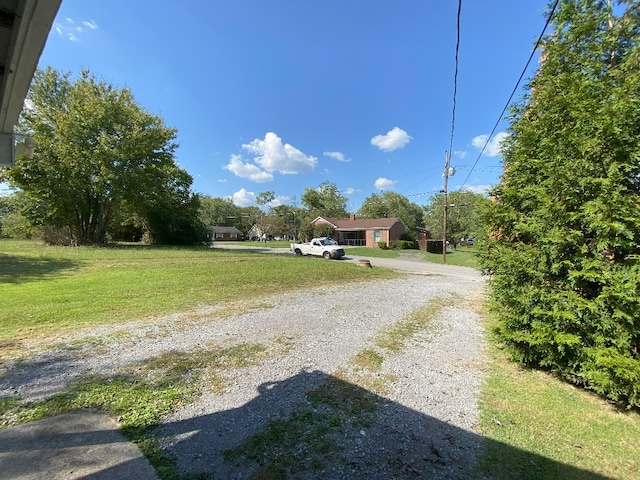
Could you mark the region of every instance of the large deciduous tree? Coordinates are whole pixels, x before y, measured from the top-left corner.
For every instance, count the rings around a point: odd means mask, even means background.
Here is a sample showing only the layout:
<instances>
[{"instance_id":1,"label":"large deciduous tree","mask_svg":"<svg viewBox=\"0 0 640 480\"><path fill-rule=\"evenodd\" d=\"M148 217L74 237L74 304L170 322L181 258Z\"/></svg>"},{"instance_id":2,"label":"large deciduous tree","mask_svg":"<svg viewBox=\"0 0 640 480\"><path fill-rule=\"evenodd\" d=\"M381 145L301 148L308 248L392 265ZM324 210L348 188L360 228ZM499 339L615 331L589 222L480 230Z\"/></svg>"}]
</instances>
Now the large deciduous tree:
<instances>
[{"instance_id":1,"label":"large deciduous tree","mask_svg":"<svg viewBox=\"0 0 640 480\"><path fill-rule=\"evenodd\" d=\"M484 195L466 191L452 191L447 196L447 239L454 244L461 238L476 237L484 230L484 222L482 217L483 209L488 201ZM430 230L432 238L443 239L444 213L444 194L438 194L431 196L428 204L423 206L425 226Z\"/></svg>"},{"instance_id":2,"label":"large deciduous tree","mask_svg":"<svg viewBox=\"0 0 640 480\"><path fill-rule=\"evenodd\" d=\"M199 218L206 226L236 226L238 229L241 222L241 209L233 203L231 199L216 198L211 196L203 195L200 199L201 206L200 207Z\"/></svg>"},{"instance_id":3,"label":"large deciduous tree","mask_svg":"<svg viewBox=\"0 0 640 480\"><path fill-rule=\"evenodd\" d=\"M413 235L417 227L424 227L422 210L420 206L409 201L407 197L392 191L386 191L381 194L374 193L370 197L366 198L357 213L357 217L370 218L396 217L401 219L407 227L408 234Z\"/></svg>"},{"instance_id":4,"label":"large deciduous tree","mask_svg":"<svg viewBox=\"0 0 640 480\"><path fill-rule=\"evenodd\" d=\"M35 138L39 145L32 159L18 157L15 167L9 172L11 180L40 208L32 209L34 222L67 231L77 244L103 244L116 212L121 217L124 208L151 229L151 238L183 242L199 240L202 230L196 219L198 198L190 193L191 177L174 162L176 130L166 126L161 118L150 114L137 104L129 90L115 88L85 70L74 80L69 73L62 74L51 68L36 71L21 122L21 129Z\"/></svg>"},{"instance_id":5,"label":"large deciduous tree","mask_svg":"<svg viewBox=\"0 0 640 480\"><path fill-rule=\"evenodd\" d=\"M553 30L546 39L541 65L530 87L527 98L513 109L509 138L504 144L504 172L501 182L493 191L494 201L488 215L492 231L483 263L491 274L493 307L500 320L500 333L517 357L527 365L546 368L614 400L640 406L640 1L621 1L614 10L603 0L562 0L552 22Z\"/></svg>"},{"instance_id":6,"label":"large deciduous tree","mask_svg":"<svg viewBox=\"0 0 640 480\"><path fill-rule=\"evenodd\" d=\"M323 181L317 189L310 188L306 188L302 196L302 204L308 209L310 217L318 216L322 216L334 218L342 218L347 217L347 199L339 190L335 183L327 181Z\"/></svg>"}]
</instances>

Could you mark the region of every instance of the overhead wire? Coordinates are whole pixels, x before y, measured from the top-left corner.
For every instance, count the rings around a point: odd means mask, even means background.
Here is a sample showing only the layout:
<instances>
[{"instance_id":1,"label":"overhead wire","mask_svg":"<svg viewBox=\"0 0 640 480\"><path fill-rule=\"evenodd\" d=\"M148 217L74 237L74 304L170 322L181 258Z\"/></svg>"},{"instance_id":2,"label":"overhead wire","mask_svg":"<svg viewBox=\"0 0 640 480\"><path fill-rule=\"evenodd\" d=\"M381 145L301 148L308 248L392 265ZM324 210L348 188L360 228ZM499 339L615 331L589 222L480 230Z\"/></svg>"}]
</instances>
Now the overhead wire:
<instances>
[{"instance_id":1,"label":"overhead wire","mask_svg":"<svg viewBox=\"0 0 640 480\"><path fill-rule=\"evenodd\" d=\"M457 21L457 34L455 52L455 69L454 74L453 97L452 115L451 130L449 153L452 152L455 127L456 101L457 103L457 83L459 67L459 59L460 37L461 11L462 4L462 0L458 0Z\"/></svg>"},{"instance_id":2,"label":"overhead wire","mask_svg":"<svg viewBox=\"0 0 640 480\"><path fill-rule=\"evenodd\" d=\"M533 58L541 43L547 28L554 14L559 1L560 0L555 0L554 4L548 16L544 26L540 34L525 66L518 80L496 122L491 132L488 136L480 152L467 176L458 190L462 190L475 168L482 155L494 134L513 98Z\"/></svg>"}]
</instances>

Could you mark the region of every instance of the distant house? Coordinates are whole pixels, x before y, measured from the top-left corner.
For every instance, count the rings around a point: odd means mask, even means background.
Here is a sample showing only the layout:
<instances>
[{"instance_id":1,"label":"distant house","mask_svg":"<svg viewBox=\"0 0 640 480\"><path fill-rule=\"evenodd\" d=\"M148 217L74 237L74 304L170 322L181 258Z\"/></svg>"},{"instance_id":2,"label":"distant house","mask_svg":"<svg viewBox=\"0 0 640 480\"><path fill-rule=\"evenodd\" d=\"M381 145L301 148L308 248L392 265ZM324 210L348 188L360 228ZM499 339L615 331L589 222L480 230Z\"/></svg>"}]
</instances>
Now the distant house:
<instances>
[{"instance_id":1,"label":"distant house","mask_svg":"<svg viewBox=\"0 0 640 480\"><path fill-rule=\"evenodd\" d=\"M242 235L241 231L235 227L218 226L211 227L213 241L236 241L241 239Z\"/></svg>"},{"instance_id":2,"label":"distant house","mask_svg":"<svg viewBox=\"0 0 640 480\"><path fill-rule=\"evenodd\" d=\"M357 219L355 215L351 214L349 218L338 219L338 218L318 217L312 221L312 225L329 224L335 229L335 234L334 239L342 245L377 247L379 242L385 242L388 246L392 241L400 240L402 236L406 231L406 225L398 218Z\"/></svg>"},{"instance_id":3,"label":"distant house","mask_svg":"<svg viewBox=\"0 0 640 480\"><path fill-rule=\"evenodd\" d=\"M252 241L254 241L261 240L263 237L263 233L255 223L248 232L247 234L247 238Z\"/></svg>"}]
</instances>

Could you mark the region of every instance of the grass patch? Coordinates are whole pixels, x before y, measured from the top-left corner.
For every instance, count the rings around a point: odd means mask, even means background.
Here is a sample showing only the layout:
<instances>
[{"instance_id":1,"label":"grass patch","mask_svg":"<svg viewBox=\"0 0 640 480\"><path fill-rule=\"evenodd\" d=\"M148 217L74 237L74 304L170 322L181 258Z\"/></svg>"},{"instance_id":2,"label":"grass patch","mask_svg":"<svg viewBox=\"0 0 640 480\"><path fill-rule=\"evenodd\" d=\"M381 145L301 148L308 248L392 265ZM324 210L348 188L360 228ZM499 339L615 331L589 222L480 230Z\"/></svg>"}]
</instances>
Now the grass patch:
<instances>
[{"instance_id":1,"label":"grass patch","mask_svg":"<svg viewBox=\"0 0 640 480\"><path fill-rule=\"evenodd\" d=\"M293 256L269 255L252 252L199 247L164 247L129 245L103 248L89 247L46 247L39 243L1 239L0 244L0 279L3 307L0 311L0 343L3 347L3 355L12 350L19 350L23 339L33 340L88 326L115 324L131 320L180 312L188 312L212 305L227 304L316 286L325 282L328 277L334 285L398 276L393 272L383 268L363 269L346 262L315 262L301 261Z\"/></svg>"},{"instance_id":2,"label":"grass patch","mask_svg":"<svg viewBox=\"0 0 640 480\"><path fill-rule=\"evenodd\" d=\"M256 479L284 479L296 476L303 478L305 472L318 472L331 463L341 461L344 438L356 436L361 428L370 424L378 407L375 395L357 386L334 377L327 377L321 386L314 390L307 392L306 396L311 406L301 406L285 418L269 421L261 431L247 439L241 444L224 452L225 461L239 465L255 465L255 470L249 478Z\"/></svg>"},{"instance_id":3,"label":"grass patch","mask_svg":"<svg viewBox=\"0 0 640 480\"><path fill-rule=\"evenodd\" d=\"M111 377L95 376L84 378L69 386L65 391L37 403L22 403L16 398L0 398L0 426L27 422L82 409L97 409L105 411L121 422L122 431L127 438L138 445L162 479L178 478L171 461L158 446L155 440L147 435L148 431L159 424L165 416L181 405L193 400L204 387L219 393L226 385L224 373L229 370L256 364L270 353L270 349L265 345L254 343L242 343L227 347L214 347L186 352L170 352L148 359L138 366L130 367Z\"/></svg>"},{"instance_id":4,"label":"grass patch","mask_svg":"<svg viewBox=\"0 0 640 480\"><path fill-rule=\"evenodd\" d=\"M447 264L452 265L469 267L479 269L480 265L476 248L472 247L458 247L455 251L446 255ZM434 263L442 264L443 262L442 253L438 253L422 252L425 260Z\"/></svg>"},{"instance_id":5,"label":"grass patch","mask_svg":"<svg viewBox=\"0 0 640 480\"><path fill-rule=\"evenodd\" d=\"M544 372L525 369L509 361L505 353L496 347L495 342L490 351L492 362L481 400L481 428L488 441L478 468L481 475L487 475L496 480L518 478L536 480L559 478L570 480L613 478L621 480L640 479L640 414L636 411L622 411L593 394L567 384Z\"/></svg>"},{"instance_id":6,"label":"grass patch","mask_svg":"<svg viewBox=\"0 0 640 480\"><path fill-rule=\"evenodd\" d=\"M383 361L383 357L376 351L372 349L364 349L357 353L351 362L358 367L366 370L372 372L379 372L381 369Z\"/></svg>"},{"instance_id":7,"label":"grass patch","mask_svg":"<svg viewBox=\"0 0 640 480\"><path fill-rule=\"evenodd\" d=\"M416 335L426 330L432 321L440 312L444 307L454 305L453 300L437 299L431 301L405 318L381 330L374 339L375 344L380 348L395 353L401 352Z\"/></svg>"}]
</instances>

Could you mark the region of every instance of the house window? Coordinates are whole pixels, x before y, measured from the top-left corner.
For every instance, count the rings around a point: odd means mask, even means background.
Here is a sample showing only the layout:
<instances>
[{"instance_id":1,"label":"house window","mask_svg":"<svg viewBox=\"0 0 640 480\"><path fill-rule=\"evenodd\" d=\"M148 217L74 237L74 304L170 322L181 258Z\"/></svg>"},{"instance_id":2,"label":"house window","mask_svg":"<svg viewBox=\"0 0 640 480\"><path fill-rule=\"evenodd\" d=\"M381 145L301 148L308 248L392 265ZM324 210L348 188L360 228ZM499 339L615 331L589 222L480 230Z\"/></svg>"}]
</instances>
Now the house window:
<instances>
[{"instance_id":1,"label":"house window","mask_svg":"<svg viewBox=\"0 0 640 480\"><path fill-rule=\"evenodd\" d=\"M224 237L223 233L219 232L216 232L215 234L215 238L218 239L220 239Z\"/></svg>"},{"instance_id":2,"label":"house window","mask_svg":"<svg viewBox=\"0 0 640 480\"><path fill-rule=\"evenodd\" d=\"M376 243L381 241L382 239L382 237L381 230L374 230L373 233L373 241Z\"/></svg>"},{"instance_id":3,"label":"house window","mask_svg":"<svg viewBox=\"0 0 640 480\"><path fill-rule=\"evenodd\" d=\"M237 239L237 233L232 233L231 232L230 237L233 239Z\"/></svg>"}]
</instances>

